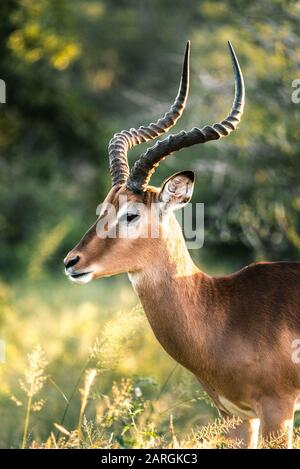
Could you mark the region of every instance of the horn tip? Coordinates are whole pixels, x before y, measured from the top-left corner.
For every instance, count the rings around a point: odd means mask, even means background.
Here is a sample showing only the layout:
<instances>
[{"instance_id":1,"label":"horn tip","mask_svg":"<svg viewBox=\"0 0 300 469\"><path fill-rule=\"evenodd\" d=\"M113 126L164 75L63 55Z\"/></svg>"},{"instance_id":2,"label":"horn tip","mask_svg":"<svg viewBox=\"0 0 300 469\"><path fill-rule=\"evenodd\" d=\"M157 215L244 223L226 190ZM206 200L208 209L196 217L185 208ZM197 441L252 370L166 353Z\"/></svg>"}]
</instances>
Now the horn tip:
<instances>
[{"instance_id":1,"label":"horn tip","mask_svg":"<svg viewBox=\"0 0 300 469\"><path fill-rule=\"evenodd\" d=\"M232 53L234 53L234 49L232 44L230 40L228 40L227 43L229 48Z\"/></svg>"},{"instance_id":2,"label":"horn tip","mask_svg":"<svg viewBox=\"0 0 300 469\"><path fill-rule=\"evenodd\" d=\"M239 67L238 60L234 49L232 44L230 40L227 41L227 42L229 50L234 67Z\"/></svg>"}]
</instances>

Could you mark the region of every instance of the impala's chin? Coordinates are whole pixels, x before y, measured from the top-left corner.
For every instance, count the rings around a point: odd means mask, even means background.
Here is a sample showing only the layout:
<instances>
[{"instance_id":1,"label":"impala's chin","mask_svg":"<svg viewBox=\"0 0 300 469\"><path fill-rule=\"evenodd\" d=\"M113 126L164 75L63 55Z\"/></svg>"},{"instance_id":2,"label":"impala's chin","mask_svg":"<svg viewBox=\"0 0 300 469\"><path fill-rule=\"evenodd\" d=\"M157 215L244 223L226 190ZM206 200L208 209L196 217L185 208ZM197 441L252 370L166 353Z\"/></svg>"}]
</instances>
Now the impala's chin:
<instances>
[{"instance_id":1,"label":"impala's chin","mask_svg":"<svg viewBox=\"0 0 300 469\"><path fill-rule=\"evenodd\" d=\"M87 273L75 275L70 275L68 276L72 282L79 284L85 284L89 282L93 279L93 272L89 272Z\"/></svg>"},{"instance_id":2,"label":"impala's chin","mask_svg":"<svg viewBox=\"0 0 300 469\"><path fill-rule=\"evenodd\" d=\"M83 271L75 271L71 268L65 270L65 272L68 278L73 282L79 284L85 284L89 282L93 279L94 275L93 270Z\"/></svg>"}]
</instances>

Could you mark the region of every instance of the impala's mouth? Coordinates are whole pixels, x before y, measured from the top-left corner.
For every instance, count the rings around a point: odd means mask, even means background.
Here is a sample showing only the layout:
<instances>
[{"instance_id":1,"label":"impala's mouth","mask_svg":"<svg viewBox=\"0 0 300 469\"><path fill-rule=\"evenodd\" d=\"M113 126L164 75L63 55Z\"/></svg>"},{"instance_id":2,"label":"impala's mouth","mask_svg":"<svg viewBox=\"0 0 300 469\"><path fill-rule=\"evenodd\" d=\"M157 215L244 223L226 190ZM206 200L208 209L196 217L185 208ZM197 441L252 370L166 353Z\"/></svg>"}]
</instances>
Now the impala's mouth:
<instances>
[{"instance_id":1,"label":"impala's mouth","mask_svg":"<svg viewBox=\"0 0 300 469\"><path fill-rule=\"evenodd\" d=\"M93 271L86 271L82 272L78 271L79 272L73 272L72 269L66 269L66 271L65 272L69 279L75 283L82 284L88 283L88 282L92 280L93 276Z\"/></svg>"}]
</instances>

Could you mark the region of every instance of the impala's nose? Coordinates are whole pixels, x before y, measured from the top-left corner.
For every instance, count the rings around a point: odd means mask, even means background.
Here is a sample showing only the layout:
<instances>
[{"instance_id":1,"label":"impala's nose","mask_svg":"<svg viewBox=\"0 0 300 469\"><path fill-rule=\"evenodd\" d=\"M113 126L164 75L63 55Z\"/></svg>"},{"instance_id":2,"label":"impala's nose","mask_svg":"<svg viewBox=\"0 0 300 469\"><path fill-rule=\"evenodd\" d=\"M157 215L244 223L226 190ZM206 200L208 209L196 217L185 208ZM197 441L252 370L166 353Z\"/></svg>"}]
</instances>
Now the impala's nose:
<instances>
[{"instance_id":1,"label":"impala's nose","mask_svg":"<svg viewBox=\"0 0 300 469\"><path fill-rule=\"evenodd\" d=\"M67 258L69 257L65 258L64 263L66 269L67 269L74 266L79 260L80 258L77 254L77 256L69 259Z\"/></svg>"}]
</instances>

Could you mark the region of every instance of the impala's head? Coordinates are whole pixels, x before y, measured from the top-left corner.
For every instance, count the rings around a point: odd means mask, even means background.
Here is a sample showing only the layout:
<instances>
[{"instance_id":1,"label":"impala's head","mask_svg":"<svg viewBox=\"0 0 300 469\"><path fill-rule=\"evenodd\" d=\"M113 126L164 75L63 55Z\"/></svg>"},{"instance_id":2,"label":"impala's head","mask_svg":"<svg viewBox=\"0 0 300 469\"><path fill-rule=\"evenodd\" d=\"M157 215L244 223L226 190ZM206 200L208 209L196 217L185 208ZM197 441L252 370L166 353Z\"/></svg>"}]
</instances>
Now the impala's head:
<instances>
[{"instance_id":1,"label":"impala's head","mask_svg":"<svg viewBox=\"0 0 300 469\"><path fill-rule=\"evenodd\" d=\"M229 135L236 127L240 120L244 104L244 87L242 75L236 56L230 43L229 48L233 65L235 80L235 98L230 114L221 122L201 129L195 128L188 132L183 131L158 142L141 155L130 171L127 160L127 151L134 146L155 138L169 130L182 114L187 99L189 84L189 42L186 48L182 76L178 94L173 105L165 115L154 124L136 129L132 129L115 134L109 144L109 157L112 187L99 210L97 221L87 232L73 250L69 252L64 261L66 272L70 279L78 283L86 283L95 278L126 272L133 272L141 270L160 254L160 244L172 236L180 229L173 215L174 209L180 208L190 200L193 191L194 175L191 171L183 171L172 176L159 188L149 187L149 180L155 169L164 158L175 151L197 144L204 143Z\"/></svg>"}]
</instances>

